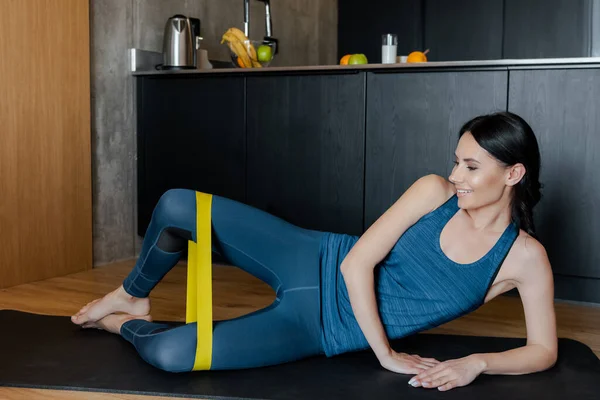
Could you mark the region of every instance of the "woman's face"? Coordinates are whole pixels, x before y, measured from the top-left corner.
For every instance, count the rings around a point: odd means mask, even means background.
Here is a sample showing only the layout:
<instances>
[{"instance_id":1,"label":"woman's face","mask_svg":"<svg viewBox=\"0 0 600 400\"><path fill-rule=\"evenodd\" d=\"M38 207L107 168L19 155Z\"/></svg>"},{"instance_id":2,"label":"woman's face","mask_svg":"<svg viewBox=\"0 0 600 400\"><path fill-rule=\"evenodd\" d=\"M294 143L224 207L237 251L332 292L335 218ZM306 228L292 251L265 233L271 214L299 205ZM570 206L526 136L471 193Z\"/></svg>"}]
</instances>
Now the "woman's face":
<instances>
[{"instance_id":1,"label":"woman's face","mask_svg":"<svg viewBox=\"0 0 600 400\"><path fill-rule=\"evenodd\" d=\"M476 142L470 132L467 132L462 135L457 146L455 153L454 167L448 179L456 186L460 208L467 209L478 208L497 201L501 198L503 193L506 188L506 179L510 170L501 164Z\"/></svg>"}]
</instances>

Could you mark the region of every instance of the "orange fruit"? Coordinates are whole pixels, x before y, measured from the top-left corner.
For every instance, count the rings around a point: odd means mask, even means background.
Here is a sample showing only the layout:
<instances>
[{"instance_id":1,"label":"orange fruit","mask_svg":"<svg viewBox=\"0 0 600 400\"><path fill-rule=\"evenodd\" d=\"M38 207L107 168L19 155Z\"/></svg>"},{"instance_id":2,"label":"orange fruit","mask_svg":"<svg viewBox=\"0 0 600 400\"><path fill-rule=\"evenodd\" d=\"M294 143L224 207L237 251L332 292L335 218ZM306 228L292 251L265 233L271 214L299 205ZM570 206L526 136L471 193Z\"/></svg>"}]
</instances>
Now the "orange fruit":
<instances>
[{"instance_id":1,"label":"orange fruit","mask_svg":"<svg viewBox=\"0 0 600 400\"><path fill-rule=\"evenodd\" d=\"M340 61L340 65L348 65L350 58L353 55L351 54L347 54L341 58Z\"/></svg>"},{"instance_id":2,"label":"orange fruit","mask_svg":"<svg viewBox=\"0 0 600 400\"><path fill-rule=\"evenodd\" d=\"M427 62L427 58L425 54L425 53L418 51L414 51L409 54L407 58L407 63L423 62Z\"/></svg>"}]
</instances>

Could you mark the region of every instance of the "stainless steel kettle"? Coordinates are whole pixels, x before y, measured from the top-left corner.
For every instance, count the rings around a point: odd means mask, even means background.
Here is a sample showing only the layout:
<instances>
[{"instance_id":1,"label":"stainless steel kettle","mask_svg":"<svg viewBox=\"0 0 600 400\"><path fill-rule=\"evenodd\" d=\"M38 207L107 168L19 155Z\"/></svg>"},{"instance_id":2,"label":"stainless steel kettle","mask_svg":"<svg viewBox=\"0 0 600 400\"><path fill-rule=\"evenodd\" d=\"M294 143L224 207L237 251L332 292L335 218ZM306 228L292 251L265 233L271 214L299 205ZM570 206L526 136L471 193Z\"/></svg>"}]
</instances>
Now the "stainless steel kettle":
<instances>
[{"instance_id":1,"label":"stainless steel kettle","mask_svg":"<svg viewBox=\"0 0 600 400\"><path fill-rule=\"evenodd\" d=\"M196 18L189 18L183 15L177 14L167 20L165 27L163 42L163 63L159 69L194 69L197 65L197 56L196 47L197 39L200 35L200 20Z\"/></svg>"}]
</instances>

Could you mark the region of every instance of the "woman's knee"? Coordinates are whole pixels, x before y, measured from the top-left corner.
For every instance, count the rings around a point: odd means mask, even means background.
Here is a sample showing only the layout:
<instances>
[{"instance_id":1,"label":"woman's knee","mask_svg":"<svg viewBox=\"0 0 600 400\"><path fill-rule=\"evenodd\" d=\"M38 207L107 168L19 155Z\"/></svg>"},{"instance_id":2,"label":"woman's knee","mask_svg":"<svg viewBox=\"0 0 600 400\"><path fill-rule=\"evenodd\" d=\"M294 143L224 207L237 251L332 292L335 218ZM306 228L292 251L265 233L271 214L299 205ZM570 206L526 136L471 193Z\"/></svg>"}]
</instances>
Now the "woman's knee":
<instances>
[{"instance_id":1,"label":"woman's knee","mask_svg":"<svg viewBox=\"0 0 600 400\"><path fill-rule=\"evenodd\" d=\"M177 359L174 354L166 349L158 349L155 353L150 356L146 361L155 367L164 371L169 372L175 373L182 372L188 372L192 370L191 366L183 364L180 359Z\"/></svg>"},{"instance_id":2,"label":"woman's knee","mask_svg":"<svg viewBox=\"0 0 600 400\"><path fill-rule=\"evenodd\" d=\"M187 338L177 334L177 331L173 330L164 332L152 338L152 340L144 346L143 356L144 360L153 366L164 371L176 373L179 372L188 372L192 370L194 365L195 347L195 337Z\"/></svg>"},{"instance_id":3,"label":"woman's knee","mask_svg":"<svg viewBox=\"0 0 600 400\"><path fill-rule=\"evenodd\" d=\"M155 223L163 227L175 226L183 228L185 224L195 220L196 208L196 202L195 191L187 189L169 189L162 195L154 209L152 217Z\"/></svg>"}]
</instances>

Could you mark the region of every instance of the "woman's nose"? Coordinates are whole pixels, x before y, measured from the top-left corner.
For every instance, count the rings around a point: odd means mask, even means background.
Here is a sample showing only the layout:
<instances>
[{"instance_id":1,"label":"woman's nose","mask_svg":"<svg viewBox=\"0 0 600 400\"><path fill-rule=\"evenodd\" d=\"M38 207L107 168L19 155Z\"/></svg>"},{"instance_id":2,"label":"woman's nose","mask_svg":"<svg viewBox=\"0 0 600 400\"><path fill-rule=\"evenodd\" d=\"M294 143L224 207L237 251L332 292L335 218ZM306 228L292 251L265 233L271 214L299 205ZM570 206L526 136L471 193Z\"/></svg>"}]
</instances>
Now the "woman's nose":
<instances>
[{"instance_id":1,"label":"woman's nose","mask_svg":"<svg viewBox=\"0 0 600 400\"><path fill-rule=\"evenodd\" d=\"M450 181L454 183L458 183L462 181L462 177L460 173L460 168L458 167L454 167L449 177L449 181Z\"/></svg>"}]
</instances>

